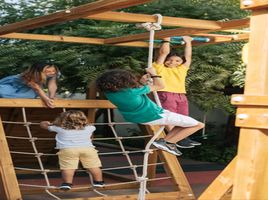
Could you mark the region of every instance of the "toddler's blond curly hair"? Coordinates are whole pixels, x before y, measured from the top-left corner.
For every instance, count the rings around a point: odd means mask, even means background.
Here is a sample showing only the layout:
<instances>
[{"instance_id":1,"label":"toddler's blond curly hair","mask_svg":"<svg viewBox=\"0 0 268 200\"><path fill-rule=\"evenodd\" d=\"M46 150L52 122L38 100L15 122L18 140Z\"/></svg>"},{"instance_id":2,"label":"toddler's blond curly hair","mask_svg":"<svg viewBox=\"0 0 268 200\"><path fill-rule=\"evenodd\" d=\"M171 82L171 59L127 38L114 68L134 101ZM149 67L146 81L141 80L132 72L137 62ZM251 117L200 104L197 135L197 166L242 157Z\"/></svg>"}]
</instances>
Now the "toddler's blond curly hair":
<instances>
[{"instance_id":1,"label":"toddler's blond curly hair","mask_svg":"<svg viewBox=\"0 0 268 200\"><path fill-rule=\"evenodd\" d=\"M65 112L63 112L61 113L59 117L58 117L54 120L53 125L58 126L64 129L71 130L71 129L80 130L84 129L85 126L88 125L88 120L84 113L82 111L78 110L69 110Z\"/></svg>"}]
</instances>

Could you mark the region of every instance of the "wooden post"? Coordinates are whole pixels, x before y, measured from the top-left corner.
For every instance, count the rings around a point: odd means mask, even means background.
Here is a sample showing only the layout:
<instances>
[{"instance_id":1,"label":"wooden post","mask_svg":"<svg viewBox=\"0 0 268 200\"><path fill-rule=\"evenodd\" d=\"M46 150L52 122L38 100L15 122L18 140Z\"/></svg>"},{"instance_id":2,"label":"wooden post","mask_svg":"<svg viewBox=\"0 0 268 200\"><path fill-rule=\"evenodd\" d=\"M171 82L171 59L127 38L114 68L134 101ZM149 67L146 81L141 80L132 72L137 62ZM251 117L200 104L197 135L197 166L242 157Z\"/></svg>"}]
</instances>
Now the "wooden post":
<instances>
[{"instance_id":1,"label":"wooden post","mask_svg":"<svg viewBox=\"0 0 268 200\"><path fill-rule=\"evenodd\" d=\"M1 200L21 200L22 198L17 180L12 160L11 158L9 149L4 130L2 123L1 116L0 117L0 196Z\"/></svg>"},{"instance_id":2,"label":"wooden post","mask_svg":"<svg viewBox=\"0 0 268 200\"><path fill-rule=\"evenodd\" d=\"M222 197L226 196L227 193L232 189L234 176L234 170L236 162L236 158L234 158L229 164L221 173L209 186L201 195L198 199L201 200L206 200L210 199L211 200L215 200L222 199Z\"/></svg>"},{"instance_id":3,"label":"wooden post","mask_svg":"<svg viewBox=\"0 0 268 200\"><path fill-rule=\"evenodd\" d=\"M251 18L250 27L251 31L249 41L249 60L246 73L245 91L245 95L253 95L257 97L255 100L255 104L248 106L243 105L244 103L238 103L238 113L236 121L237 125L241 126L237 160L235 171L232 199L267 199L268 171L268 125L267 121L268 109L268 102L264 105L258 105L259 101L258 97L267 96L268 94L268 12L268 0L261 1L255 0L249 8L253 9ZM247 120L251 120L251 128L247 128L247 123L242 123ZM241 6L245 6L243 1L241 1ZM258 117L251 117L258 113ZM239 102L239 99L235 100Z\"/></svg>"}]
</instances>

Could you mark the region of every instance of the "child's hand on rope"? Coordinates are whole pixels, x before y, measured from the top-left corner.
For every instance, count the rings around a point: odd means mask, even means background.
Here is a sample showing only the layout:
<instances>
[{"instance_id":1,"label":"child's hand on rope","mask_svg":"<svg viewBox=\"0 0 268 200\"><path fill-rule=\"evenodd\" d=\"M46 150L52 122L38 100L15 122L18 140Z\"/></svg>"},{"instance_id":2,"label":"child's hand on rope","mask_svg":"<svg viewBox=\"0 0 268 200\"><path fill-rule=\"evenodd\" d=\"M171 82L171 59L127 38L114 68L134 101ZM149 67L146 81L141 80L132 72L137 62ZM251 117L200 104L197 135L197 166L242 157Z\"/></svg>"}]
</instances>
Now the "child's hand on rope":
<instances>
[{"instance_id":1,"label":"child's hand on rope","mask_svg":"<svg viewBox=\"0 0 268 200\"><path fill-rule=\"evenodd\" d=\"M156 70L152 67L148 68L145 69L148 74L150 74L150 76L154 76L157 75Z\"/></svg>"},{"instance_id":2,"label":"child's hand on rope","mask_svg":"<svg viewBox=\"0 0 268 200\"><path fill-rule=\"evenodd\" d=\"M148 85L146 84L150 83L150 75L148 74L146 74L142 76L139 81L142 85Z\"/></svg>"}]
</instances>

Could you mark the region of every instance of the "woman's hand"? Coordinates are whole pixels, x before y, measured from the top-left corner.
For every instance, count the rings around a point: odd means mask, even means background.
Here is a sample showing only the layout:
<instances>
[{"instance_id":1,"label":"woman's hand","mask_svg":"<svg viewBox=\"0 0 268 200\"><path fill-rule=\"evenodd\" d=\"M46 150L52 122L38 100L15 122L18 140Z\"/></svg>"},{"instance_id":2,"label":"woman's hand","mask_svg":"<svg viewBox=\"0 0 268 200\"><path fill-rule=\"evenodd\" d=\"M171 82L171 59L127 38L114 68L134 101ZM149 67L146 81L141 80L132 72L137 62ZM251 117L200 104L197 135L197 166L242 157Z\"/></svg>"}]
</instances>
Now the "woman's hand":
<instances>
[{"instance_id":1,"label":"woman's hand","mask_svg":"<svg viewBox=\"0 0 268 200\"><path fill-rule=\"evenodd\" d=\"M46 96L43 100L46 106L50 108L54 108L55 107L54 104L54 100Z\"/></svg>"}]
</instances>

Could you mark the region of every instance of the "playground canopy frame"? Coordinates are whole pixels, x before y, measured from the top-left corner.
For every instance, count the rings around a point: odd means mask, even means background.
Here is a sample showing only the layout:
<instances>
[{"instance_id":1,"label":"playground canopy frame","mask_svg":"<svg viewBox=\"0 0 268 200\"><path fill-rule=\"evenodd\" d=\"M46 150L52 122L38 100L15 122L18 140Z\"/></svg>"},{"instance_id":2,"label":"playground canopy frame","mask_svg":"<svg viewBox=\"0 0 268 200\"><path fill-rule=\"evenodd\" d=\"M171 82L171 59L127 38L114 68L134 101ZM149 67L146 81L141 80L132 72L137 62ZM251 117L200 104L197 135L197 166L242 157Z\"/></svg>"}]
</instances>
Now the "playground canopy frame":
<instances>
[{"instance_id":1,"label":"playground canopy frame","mask_svg":"<svg viewBox=\"0 0 268 200\"><path fill-rule=\"evenodd\" d=\"M234 95L232 99L232 103L238 106L237 112L236 125L241 128L237 155L233 160L212 183L203 193L199 198L200 200L211 199L267 199L268 171L268 117L268 58L267 54L268 40L268 0L253 0L251 1L241 0L241 8L253 10L250 18L245 19L231 20L226 22L222 22L207 20L200 20L181 18L163 16L163 26L173 26L178 28L159 31L155 34L156 39L160 39L164 37L186 35L192 35L205 36L210 38L209 44L224 43L245 40L249 39L249 59L246 72L245 88L244 95ZM80 19L108 20L113 21L131 23L154 22L158 21L154 16L143 14L127 13L113 11L115 10L150 2L150 0L100 0L98 1L67 10L6 25L0 27L0 38L5 38L62 42L108 45L143 47L148 47L148 42L149 34L145 33L105 39L101 38L94 38L48 35L21 33L24 31L71 20ZM21 195L18 187L13 167L12 162L3 129L1 129L0 168L0 191L3 195L3 199L21 199ZM236 34L235 37L225 37L218 34L213 34L213 32L242 28L244 27L250 27L250 33L246 33ZM16 107L16 101L1 101L0 107ZM194 42L194 45L201 45L205 43ZM159 199L157 195L149 199Z\"/></svg>"}]
</instances>

